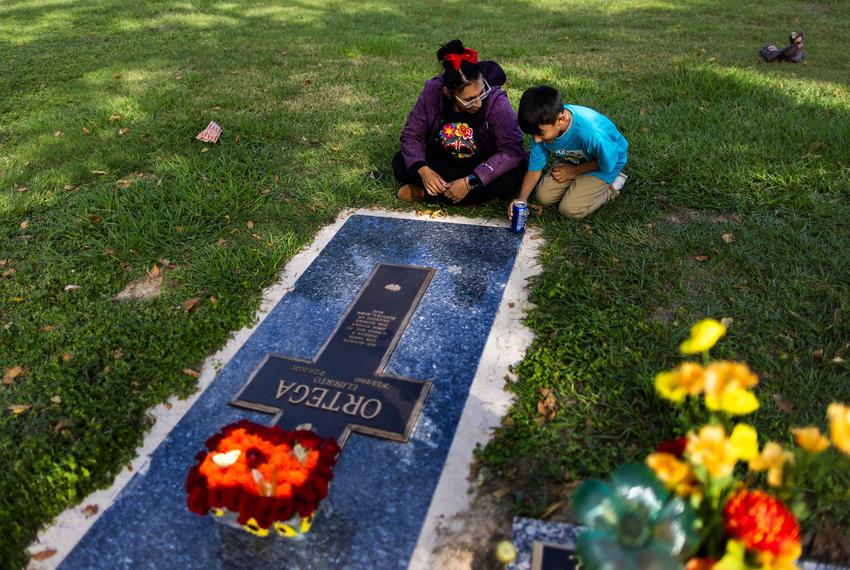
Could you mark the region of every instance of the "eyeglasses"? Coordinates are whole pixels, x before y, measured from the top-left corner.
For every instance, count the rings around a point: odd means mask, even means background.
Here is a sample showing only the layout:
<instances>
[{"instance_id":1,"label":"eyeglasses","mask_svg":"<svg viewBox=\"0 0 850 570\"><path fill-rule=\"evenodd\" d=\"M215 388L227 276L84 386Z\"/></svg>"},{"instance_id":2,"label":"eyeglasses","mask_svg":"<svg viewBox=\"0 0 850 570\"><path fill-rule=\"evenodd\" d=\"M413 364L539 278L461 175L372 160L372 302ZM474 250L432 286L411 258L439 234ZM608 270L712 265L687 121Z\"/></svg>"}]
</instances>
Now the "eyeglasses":
<instances>
[{"instance_id":1,"label":"eyeglasses","mask_svg":"<svg viewBox=\"0 0 850 570\"><path fill-rule=\"evenodd\" d=\"M454 96L460 104L464 109L468 109L480 104L488 97L491 91L491 87L486 80L482 78L484 84L484 88L482 92L477 96L467 100L460 99L457 95Z\"/></svg>"}]
</instances>

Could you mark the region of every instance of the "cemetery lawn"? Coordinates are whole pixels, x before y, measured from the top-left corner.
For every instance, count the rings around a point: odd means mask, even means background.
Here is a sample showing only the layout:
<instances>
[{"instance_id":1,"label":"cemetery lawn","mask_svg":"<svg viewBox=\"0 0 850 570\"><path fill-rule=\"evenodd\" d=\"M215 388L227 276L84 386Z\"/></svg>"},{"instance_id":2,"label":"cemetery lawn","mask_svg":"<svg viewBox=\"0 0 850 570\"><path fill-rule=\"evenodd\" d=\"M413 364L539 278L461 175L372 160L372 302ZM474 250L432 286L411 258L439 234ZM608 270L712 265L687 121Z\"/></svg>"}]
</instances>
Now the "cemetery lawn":
<instances>
[{"instance_id":1,"label":"cemetery lawn","mask_svg":"<svg viewBox=\"0 0 850 570\"><path fill-rule=\"evenodd\" d=\"M825 408L833 400L850 401L850 150L850 62L840 47L850 45L850 8L844 0L743 2L624 0L517 2L320 1L231 3L10 0L0 5L0 365L0 567L21 568L39 527L110 481L131 459L150 423L147 410L171 397L192 394L201 361L224 344L231 332L251 323L263 289L289 259L345 206L397 207L390 165L401 127L425 79L439 71L434 55L440 43L456 37L504 66L513 103L530 84L549 83L561 88L567 100L598 109L613 119L630 142L629 181L621 197L585 221L563 220L550 210L533 221L545 242L527 321L537 337L510 383L518 398L494 441L478 454L488 486L511 489L505 496L522 514L565 512L558 504L585 477L603 475L622 461L640 457L679 426L676 411L656 398L650 384L655 372L678 363L676 349L692 323L705 316L735 320L715 355L746 360L760 376L761 408L752 418L764 437L785 441L788 426L813 423L825 428ZM849 476L837 470L815 512L822 531L849 527ZM804 28L807 59L802 65L757 63L758 48ZM113 301L126 285L141 279L159 294L145 301ZM211 119L224 128L216 146L193 140ZM537 410L543 388L555 397L554 416L545 420ZM486 217L504 216L499 203L453 213Z\"/></svg>"}]
</instances>

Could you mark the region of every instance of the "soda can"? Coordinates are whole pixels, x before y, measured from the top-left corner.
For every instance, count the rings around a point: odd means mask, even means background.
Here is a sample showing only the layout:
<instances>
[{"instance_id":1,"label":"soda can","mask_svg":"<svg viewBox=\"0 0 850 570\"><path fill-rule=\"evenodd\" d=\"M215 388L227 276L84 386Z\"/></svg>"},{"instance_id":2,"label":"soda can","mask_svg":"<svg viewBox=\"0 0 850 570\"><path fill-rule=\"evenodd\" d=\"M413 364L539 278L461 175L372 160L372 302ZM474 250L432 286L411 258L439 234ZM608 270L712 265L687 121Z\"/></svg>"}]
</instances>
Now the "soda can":
<instances>
[{"instance_id":1,"label":"soda can","mask_svg":"<svg viewBox=\"0 0 850 570\"><path fill-rule=\"evenodd\" d=\"M520 234L525 231L526 221L528 217L529 209L526 202L518 201L514 203L512 208L511 229L512 232Z\"/></svg>"}]
</instances>

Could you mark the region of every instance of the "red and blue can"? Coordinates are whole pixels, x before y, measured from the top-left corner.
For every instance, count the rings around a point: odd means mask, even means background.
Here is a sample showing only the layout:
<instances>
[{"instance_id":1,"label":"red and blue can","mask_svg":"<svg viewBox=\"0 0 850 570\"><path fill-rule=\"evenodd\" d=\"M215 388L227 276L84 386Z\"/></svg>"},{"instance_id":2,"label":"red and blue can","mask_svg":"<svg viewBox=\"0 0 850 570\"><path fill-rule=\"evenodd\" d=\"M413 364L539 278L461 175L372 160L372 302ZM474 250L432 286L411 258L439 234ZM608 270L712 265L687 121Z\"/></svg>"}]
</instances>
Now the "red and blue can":
<instances>
[{"instance_id":1,"label":"red and blue can","mask_svg":"<svg viewBox=\"0 0 850 570\"><path fill-rule=\"evenodd\" d=\"M522 201L515 201L512 208L511 229L512 232L520 234L525 231L527 218L528 218L529 210L527 203Z\"/></svg>"}]
</instances>

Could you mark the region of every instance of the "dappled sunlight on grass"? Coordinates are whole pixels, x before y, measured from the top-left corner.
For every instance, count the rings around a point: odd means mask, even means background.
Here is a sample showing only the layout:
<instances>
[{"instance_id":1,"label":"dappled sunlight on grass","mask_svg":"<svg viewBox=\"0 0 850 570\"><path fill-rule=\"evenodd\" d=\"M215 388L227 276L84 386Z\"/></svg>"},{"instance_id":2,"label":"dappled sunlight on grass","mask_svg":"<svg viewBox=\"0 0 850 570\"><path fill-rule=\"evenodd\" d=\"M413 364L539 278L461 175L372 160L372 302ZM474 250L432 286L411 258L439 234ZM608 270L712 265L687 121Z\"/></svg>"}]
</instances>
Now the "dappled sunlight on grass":
<instances>
[{"instance_id":1,"label":"dappled sunlight on grass","mask_svg":"<svg viewBox=\"0 0 850 570\"><path fill-rule=\"evenodd\" d=\"M462 0L428 3L400 1L188 2L60 2L31 0L0 4L0 257L18 272L0 280L0 358L31 370L26 380L0 392L1 404L34 403L25 416L0 415L0 461L28 469L27 478L0 474L0 493L29 498L14 505L16 526L0 538L0 554L16 562L38 526L109 478L132 454L145 425L145 410L175 392L190 392L193 379L182 374L253 318L262 287L271 282L280 266L342 208L357 205L398 207L390 165L404 121L424 82L441 71L434 54L440 44L457 36L508 71L507 90L514 106L527 86L543 82L559 87L568 101L596 108L612 118L630 142L629 181L621 196L586 221L565 221L549 210L535 220L546 238L529 321L538 339L519 368L518 403L496 441L482 456L491 472L511 483L517 508L532 514L562 494L566 468L573 479L599 473L647 448L677 427L676 418L654 400L649 382L693 319L706 315L734 317L726 356L745 358L765 376L763 402L777 395L797 402L790 414L769 404L755 417L764 433L783 433L789 422L818 421L826 397L845 392L847 366L830 359L847 357L850 328L847 204L850 61L835 47L850 43L849 15L842 1L823 2L819 11L784 0L764 5L704 0L494 1L472 8ZM799 26L807 30L806 65L757 65L757 48ZM169 262L163 297L148 303L113 304L114 294L164 260ZM537 421L536 399L541 387L554 389L563 405L552 423ZM224 128L219 144L203 144L193 137L213 119ZM463 210L462 214L501 218L503 203ZM52 426L65 417L75 420L69 437L52 434ZM192 314L179 309L192 296L206 299ZM55 391L66 403L58 408L45 404ZM830 515L845 521L850 508L836 507ZM67 350L78 356L66 364L56 358Z\"/></svg>"}]
</instances>

